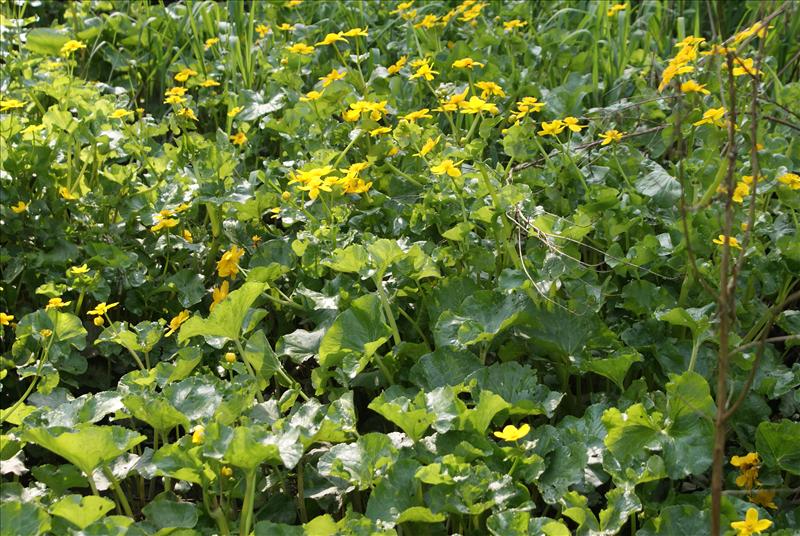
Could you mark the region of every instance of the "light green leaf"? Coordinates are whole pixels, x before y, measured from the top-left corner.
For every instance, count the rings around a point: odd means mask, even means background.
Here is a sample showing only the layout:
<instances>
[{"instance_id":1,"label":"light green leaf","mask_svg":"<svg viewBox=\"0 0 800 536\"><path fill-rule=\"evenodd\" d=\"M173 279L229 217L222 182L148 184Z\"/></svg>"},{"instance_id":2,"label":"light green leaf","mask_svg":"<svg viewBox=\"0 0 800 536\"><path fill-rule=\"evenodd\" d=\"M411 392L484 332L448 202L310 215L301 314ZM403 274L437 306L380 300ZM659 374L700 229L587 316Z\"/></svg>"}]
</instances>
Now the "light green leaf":
<instances>
[{"instance_id":1,"label":"light green leaf","mask_svg":"<svg viewBox=\"0 0 800 536\"><path fill-rule=\"evenodd\" d=\"M779 422L761 422L756 431L756 449L763 459L765 464L770 467L777 467L795 475L800 475L800 423L783 420Z\"/></svg>"},{"instance_id":2,"label":"light green leaf","mask_svg":"<svg viewBox=\"0 0 800 536\"><path fill-rule=\"evenodd\" d=\"M240 288L230 293L227 298L217 305L206 320L196 314L183 324L178 334L178 342L182 344L191 337L200 335L204 337L222 337L232 340L238 339L246 316L250 308L266 287L265 283L247 282Z\"/></svg>"},{"instance_id":3,"label":"light green leaf","mask_svg":"<svg viewBox=\"0 0 800 536\"><path fill-rule=\"evenodd\" d=\"M69 495L64 497L50 507L50 513L55 516L62 517L82 530L101 518L115 507L115 503L108 499L102 497L92 496Z\"/></svg>"}]
</instances>

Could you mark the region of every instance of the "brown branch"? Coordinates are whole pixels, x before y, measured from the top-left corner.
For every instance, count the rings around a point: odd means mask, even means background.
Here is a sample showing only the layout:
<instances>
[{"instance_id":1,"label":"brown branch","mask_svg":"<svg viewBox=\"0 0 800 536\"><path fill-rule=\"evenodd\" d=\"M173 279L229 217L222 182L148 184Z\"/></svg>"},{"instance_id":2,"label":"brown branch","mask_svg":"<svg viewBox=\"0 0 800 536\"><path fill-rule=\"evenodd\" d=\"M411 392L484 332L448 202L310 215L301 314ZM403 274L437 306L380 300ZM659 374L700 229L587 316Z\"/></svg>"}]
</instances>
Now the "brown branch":
<instances>
[{"instance_id":1,"label":"brown branch","mask_svg":"<svg viewBox=\"0 0 800 536\"><path fill-rule=\"evenodd\" d=\"M795 125L787 121L771 116L765 116L765 119L781 124L795 130L800 131L800 126Z\"/></svg>"},{"instance_id":2,"label":"brown branch","mask_svg":"<svg viewBox=\"0 0 800 536\"><path fill-rule=\"evenodd\" d=\"M732 351L731 354L741 351L749 346L757 344L758 346L757 352L744 386L735 401L727 410L724 414L725 420L729 419L736 412L747 396L752 386L759 364L764 352L766 344L770 339L767 338L775 319L785 306L794 301L800 298L800 291L797 291L790 295L781 303L774 306L770 309L770 317L763 331L763 334L760 340L738 348ZM780 340L789 340L794 336L779 337L773 338Z\"/></svg>"},{"instance_id":3,"label":"brown branch","mask_svg":"<svg viewBox=\"0 0 800 536\"><path fill-rule=\"evenodd\" d=\"M735 139L736 111L736 92L733 74L734 56L729 51L727 55L728 73L728 97L730 112L727 125L728 141L728 164L725 181L727 191L724 216L723 233L726 237L722 249L718 303L719 327L719 351L717 363L716 410L712 456L711 501L711 536L721 535L721 506L725 452L726 427L727 382L729 359L729 338L734 308L735 290L730 284L729 271L731 247L729 239L732 227L732 207L733 181L737 159ZM718 10L722 10L722 3L717 3Z\"/></svg>"},{"instance_id":4,"label":"brown branch","mask_svg":"<svg viewBox=\"0 0 800 536\"><path fill-rule=\"evenodd\" d=\"M774 343L792 341L796 340L800 340L800 335L788 335L784 336L780 336L772 337L764 339L762 343ZM748 349L761 344L762 342L761 340L757 341L754 341L740 346L734 349L729 352L733 355L738 353L743 352Z\"/></svg>"}]
</instances>

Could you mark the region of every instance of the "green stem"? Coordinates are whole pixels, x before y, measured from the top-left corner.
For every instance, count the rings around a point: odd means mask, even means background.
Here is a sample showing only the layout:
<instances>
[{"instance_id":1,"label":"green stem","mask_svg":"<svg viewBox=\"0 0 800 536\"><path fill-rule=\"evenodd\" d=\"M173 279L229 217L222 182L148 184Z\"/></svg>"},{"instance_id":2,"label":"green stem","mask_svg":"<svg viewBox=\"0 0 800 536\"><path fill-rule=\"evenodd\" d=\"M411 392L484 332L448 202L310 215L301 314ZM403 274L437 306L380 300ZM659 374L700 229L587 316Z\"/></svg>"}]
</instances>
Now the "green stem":
<instances>
[{"instance_id":1,"label":"green stem","mask_svg":"<svg viewBox=\"0 0 800 536\"><path fill-rule=\"evenodd\" d=\"M258 378L257 374L248 361L245 355L245 351L243 347L239 338L235 338L234 342L241 358L250 375L252 375L255 379L259 379ZM256 396L259 402L259 403L263 403L264 399L260 389L256 389Z\"/></svg>"},{"instance_id":2,"label":"green stem","mask_svg":"<svg viewBox=\"0 0 800 536\"><path fill-rule=\"evenodd\" d=\"M23 394L9 409L4 412L0 413L0 423L5 422L6 419L13 414L16 409L25 401L32 391L41 376L41 372L49 354L49 349L53 339L53 335L51 335L48 344L43 351L42 357L40 358L38 366L31 383Z\"/></svg>"},{"instance_id":3,"label":"green stem","mask_svg":"<svg viewBox=\"0 0 800 536\"><path fill-rule=\"evenodd\" d=\"M254 468L247 471L246 478L246 489L243 501L242 514L240 522L240 536L248 536L250 532L250 527L252 522L256 480L257 474L257 469Z\"/></svg>"},{"instance_id":4,"label":"green stem","mask_svg":"<svg viewBox=\"0 0 800 536\"><path fill-rule=\"evenodd\" d=\"M350 142L345 148L339 155L336 159L332 165L336 168L352 147L353 147L360 137L363 131L360 131Z\"/></svg>"},{"instance_id":5,"label":"green stem","mask_svg":"<svg viewBox=\"0 0 800 536\"><path fill-rule=\"evenodd\" d=\"M126 496L122 490L119 482L111 470L107 466L103 465L101 470L111 483L113 489L124 511L124 515L133 518L134 516Z\"/></svg>"}]
</instances>

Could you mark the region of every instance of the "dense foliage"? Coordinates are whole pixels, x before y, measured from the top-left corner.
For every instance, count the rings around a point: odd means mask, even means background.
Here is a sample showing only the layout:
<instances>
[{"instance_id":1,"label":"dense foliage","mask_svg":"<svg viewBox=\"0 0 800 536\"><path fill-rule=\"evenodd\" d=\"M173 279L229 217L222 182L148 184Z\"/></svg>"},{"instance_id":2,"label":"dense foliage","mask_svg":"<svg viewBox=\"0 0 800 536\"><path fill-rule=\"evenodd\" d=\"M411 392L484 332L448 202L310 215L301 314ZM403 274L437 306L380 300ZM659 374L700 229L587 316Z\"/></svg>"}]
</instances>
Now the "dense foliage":
<instances>
[{"instance_id":1,"label":"dense foliage","mask_svg":"<svg viewBox=\"0 0 800 536\"><path fill-rule=\"evenodd\" d=\"M46 2L19 0L0 3L0 223L1 535L236 534L277 535L384 534L607 535L792 534L800 530L800 342L798 213L800 201L800 5L794 2L590 1L314 1Z\"/></svg>"}]
</instances>

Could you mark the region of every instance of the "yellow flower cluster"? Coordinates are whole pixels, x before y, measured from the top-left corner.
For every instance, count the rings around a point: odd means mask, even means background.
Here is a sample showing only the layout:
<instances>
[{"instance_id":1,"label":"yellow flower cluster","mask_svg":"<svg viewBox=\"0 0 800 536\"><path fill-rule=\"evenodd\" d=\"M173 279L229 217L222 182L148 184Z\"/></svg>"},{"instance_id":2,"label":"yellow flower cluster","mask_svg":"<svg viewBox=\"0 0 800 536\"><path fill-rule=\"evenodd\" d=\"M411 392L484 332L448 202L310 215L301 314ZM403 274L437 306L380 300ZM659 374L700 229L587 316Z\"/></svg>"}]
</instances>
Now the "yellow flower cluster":
<instances>
[{"instance_id":1,"label":"yellow flower cluster","mask_svg":"<svg viewBox=\"0 0 800 536\"><path fill-rule=\"evenodd\" d=\"M345 111L342 115L345 121L352 122L358 121L363 113L369 112L370 118L374 121L379 121L384 115L390 113L386 107L389 101L372 101L360 100L349 105L349 109Z\"/></svg>"},{"instance_id":2,"label":"yellow flower cluster","mask_svg":"<svg viewBox=\"0 0 800 536\"><path fill-rule=\"evenodd\" d=\"M694 67L688 64L697 58L698 54L698 48L706 39L690 36L675 45L681 47L677 54L670 60L662 75L662 80L658 87L659 92L665 88L675 76L695 71Z\"/></svg>"}]
</instances>

